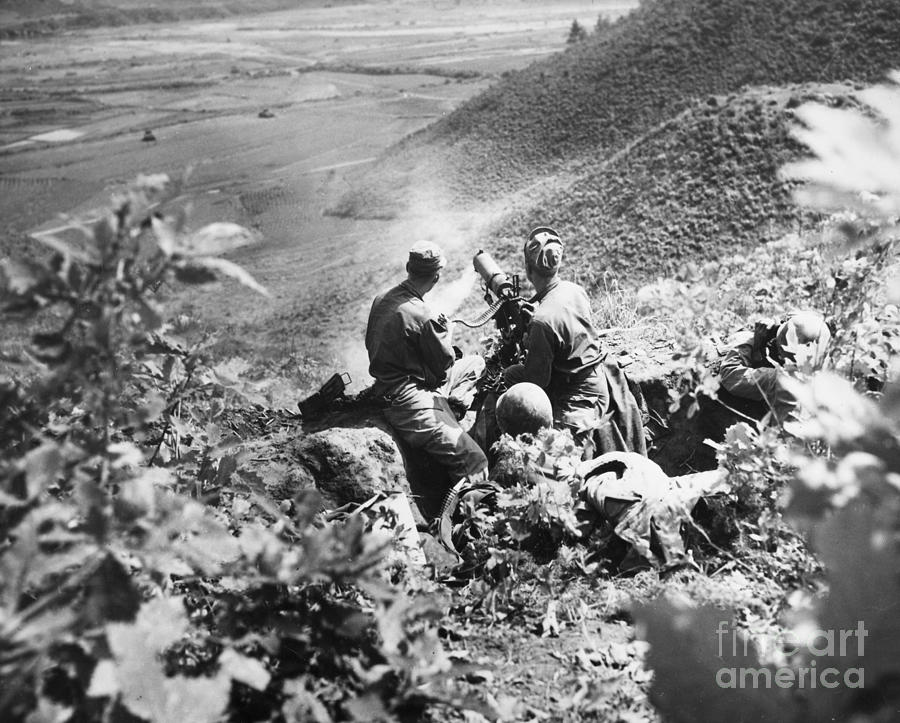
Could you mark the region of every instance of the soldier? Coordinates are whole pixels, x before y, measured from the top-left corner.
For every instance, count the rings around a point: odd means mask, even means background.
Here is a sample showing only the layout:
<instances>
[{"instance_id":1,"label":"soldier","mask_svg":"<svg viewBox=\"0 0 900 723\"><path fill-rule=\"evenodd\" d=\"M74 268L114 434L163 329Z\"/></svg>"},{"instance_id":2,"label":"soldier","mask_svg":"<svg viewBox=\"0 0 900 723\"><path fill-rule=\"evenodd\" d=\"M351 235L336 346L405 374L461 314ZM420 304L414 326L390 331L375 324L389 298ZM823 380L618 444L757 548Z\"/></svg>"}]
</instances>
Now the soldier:
<instances>
[{"instance_id":1,"label":"soldier","mask_svg":"<svg viewBox=\"0 0 900 723\"><path fill-rule=\"evenodd\" d=\"M483 451L461 426L451 406L451 400L459 409L468 409L474 397L476 382L484 368L484 360L476 356L464 357L453 347L446 317L432 315L423 298L439 282L446 260L440 248L431 242L416 242L409 251L406 280L377 297L374 301L369 316L365 340L370 363L369 372L376 379L373 391L387 400L386 419L399 438L410 447L424 451L447 471L450 484L447 488L428 491L428 497L439 502L450 487L463 480L478 480L486 478L488 463Z\"/></svg>"},{"instance_id":2,"label":"soldier","mask_svg":"<svg viewBox=\"0 0 900 723\"><path fill-rule=\"evenodd\" d=\"M824 360L827 346L831 339L831 333L822 316L812 310L791 313L783 322L763 321L756 324L753 332L742 332L734 338L720 365L721 401L753 416L761 416L770 409L777 419L782 421L790 416L796 408L796 400L783 384L785 376L779 367L788 361L803 362L817 368ZM733 401L729 395L739 398ZM741 404L745 400L751 404Z\"/></svg>"},{"instance_id":3,"label":"soldier","mask_svg":"<svg viewBox=\"0 0 900 723\"><path fill-rule=\"evenodd\" d=\"M606 355L601 351L600 337L593 324L589 298L582 286L558 278L563 256L563 245L557 233L549 227L538 227L531 231L523 249L527 277L537 291L532 301L537 307L527 330L525 362L505 368L503 375L507 386L528 381L544 389L551 401L555 425L569 429L577 442L584 445L586 459L603 452L616 450L646 452L641 415L636 401L617 365L603 363Z\"/></svg>"}]
</instances>

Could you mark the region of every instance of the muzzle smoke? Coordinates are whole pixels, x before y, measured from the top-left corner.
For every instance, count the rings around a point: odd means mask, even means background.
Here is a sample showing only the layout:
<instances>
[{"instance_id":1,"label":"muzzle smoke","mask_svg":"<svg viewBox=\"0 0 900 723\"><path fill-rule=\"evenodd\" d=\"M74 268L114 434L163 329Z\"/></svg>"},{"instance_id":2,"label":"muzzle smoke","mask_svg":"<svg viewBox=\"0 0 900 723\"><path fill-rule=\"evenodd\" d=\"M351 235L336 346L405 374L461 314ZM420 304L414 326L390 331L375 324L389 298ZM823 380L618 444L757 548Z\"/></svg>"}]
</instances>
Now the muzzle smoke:
<instances>
[{"instance_id":1,"label":"muzzle smoke","mask_svg":"<svg viewBox=\"0 0 900 723\"><path fill-rule=\"evenodd\" d=\"M406 277L405 266L409 249L415 241L426 240L438 244L443 250L448 262L441 275L441 280L424 300L435 315L442 313L450 319L455 315L477 287L478 276L472 265L472 257L480 246L494 216L490 213L448 211L443 194L418 183L409 213L391 225L378 243L378 255L386 259L396 270L393 283L399 283ZM364 303L364 308L353 309L352 313L359 315L362 323L358 336L349 340L341 355L345 368L353 379L352 389L358 391L372 383L368 371L368 358L364 343L365 321L373 297L385 289L373 288L368 290L370 298Z\"/></svg>"},{"instance_id":2,"label":"muzzle smoke","mask_svg":"<svg viewBox=\"0 0 900 723\"><path fill-rule=\"evenodd\" d=\"M455 315L475 287L477 275L473 267L466 268L460 277L452 281L446 282L442 279L440 283L426 296L426 302L435 314L442 313L449 319Z\"/></svg>"}]
</instances>

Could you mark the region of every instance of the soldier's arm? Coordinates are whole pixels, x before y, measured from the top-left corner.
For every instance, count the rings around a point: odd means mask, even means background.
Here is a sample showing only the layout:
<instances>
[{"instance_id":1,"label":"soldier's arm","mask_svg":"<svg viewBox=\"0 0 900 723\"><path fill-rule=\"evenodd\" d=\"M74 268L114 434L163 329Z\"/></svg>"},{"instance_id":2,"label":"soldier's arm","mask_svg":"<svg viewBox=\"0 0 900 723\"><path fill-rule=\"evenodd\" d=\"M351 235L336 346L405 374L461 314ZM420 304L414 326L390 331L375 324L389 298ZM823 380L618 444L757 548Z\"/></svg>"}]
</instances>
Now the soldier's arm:
<instances>
[{"instance_id":1,"label":"soldier's arm","mask_svg":"<svg viewBox=\"0 0 900 723\"><path fill-rule=\"evenodd\" d=\"M435 385L443 383L446 379L447 373L456 358L452 345L448 325L444 319L430 319L423 324L419 338L419 348L425 368L429 375L433 376Z\"/></svg>"},{"instance_id":2,"label":"soldier's arm","mask_svg":"<svg viewBox=\"0 0 900 723\"><path fill-rule=\"evenodd\" d=\"M751 366L752 341L735 345L727 352L722 360L720 368L720 384L727 391L743 398L759 401L763 401L767 398L771 399L777 388L777 370L770 367L755 368Z\"/></svg>"},{"instance_id":3,"label":"soldier's arm","mask_svg":"<svg viewBox=\"0 0 900 723\"><path fill-rule=\"evenodd\" d=\"M377 326L380 316L378 313L378 303L379 299L375 299L371 305L366 327L365 338L365 345L367 352L371 355L372 351L375 347L375 343L377 332Z\"/></svg>"},{"instance_id":4,"label":"soldier's arm","mask_svg":"<svg viewBox=\"0 0 900 723\"><path fill-rule=\"evenodd\" d=\"M546 390L549 386L556 346L556 341L552 330L544 324L539 322L532 322L529 328L526 346L526 359L524 363L511 366L504 370L504 379L509 386L521 382L530 382L536 384Z\"/></svg>"}]
</instances>

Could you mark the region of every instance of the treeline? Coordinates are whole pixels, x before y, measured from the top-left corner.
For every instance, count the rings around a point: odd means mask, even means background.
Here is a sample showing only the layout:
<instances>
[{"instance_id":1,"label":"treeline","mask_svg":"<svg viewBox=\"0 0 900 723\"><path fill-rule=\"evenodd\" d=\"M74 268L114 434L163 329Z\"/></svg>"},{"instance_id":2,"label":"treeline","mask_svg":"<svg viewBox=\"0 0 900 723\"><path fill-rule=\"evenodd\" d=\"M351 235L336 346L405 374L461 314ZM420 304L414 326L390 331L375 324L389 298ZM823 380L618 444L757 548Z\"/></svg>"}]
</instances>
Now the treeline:
<instances>
[{"instance_id":1,"label":"treeline","mask_svg":"<svg viewBox=\"0 0 900 723\"><path fill-rule=\"evenodd\" d=\"M0 38L21 38L50 35L68 30L101 27L114 27L145 23L163 23L189 19L222 17L226 14L221 8L205 6L189 6L176 10L163 9L154 7L129 9L82 9L70 15L59 15L27 21L0 28Z\"/></svg>"}]
</instances>

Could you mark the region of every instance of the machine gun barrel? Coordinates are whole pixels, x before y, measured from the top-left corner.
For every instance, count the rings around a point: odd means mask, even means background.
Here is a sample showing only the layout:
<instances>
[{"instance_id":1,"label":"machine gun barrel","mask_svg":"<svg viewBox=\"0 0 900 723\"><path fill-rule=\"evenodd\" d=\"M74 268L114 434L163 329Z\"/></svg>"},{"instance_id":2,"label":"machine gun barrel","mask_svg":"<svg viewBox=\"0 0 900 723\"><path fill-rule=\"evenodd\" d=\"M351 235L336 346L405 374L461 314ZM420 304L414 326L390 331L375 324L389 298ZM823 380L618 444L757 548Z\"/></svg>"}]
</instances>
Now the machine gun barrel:
<instances>
[{"instance_id":1,"label":"machine gun barrel","mask_svg":"<svg viewBox=\"0 0 900 723\"><path fill-rule=\"evenodd\" d=\"M493 319L498 332L496 347L487 360L491 366L504 367L522 360L524 355L523 344L523 337L530 318L531 306L520 296L519 277L515 275L507 275L489 253L480 249L473 258L473 264L476 271L483 279L486 287L485 300L489 307L473 321L453 320L473 328L480 326Z\"/></svg>"},{"instance_id":2,"label":"machine gun barrel","mask_svg":"<svg viewBox=\"0 0 900 723\"><path fill-rule=\"evenodd\" d=\"M517 277L510 278L500 267L488 252L480 249L473 258L473 264L476 271L485 282L487 289L500 298L508 299L518 296L518 281Z\"/></svg>"}]
</instances>

